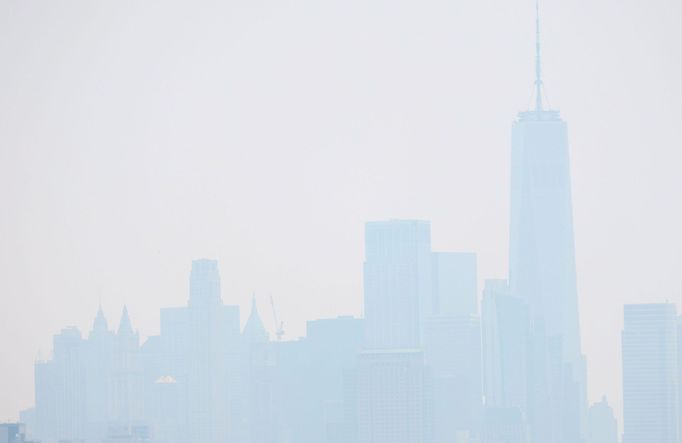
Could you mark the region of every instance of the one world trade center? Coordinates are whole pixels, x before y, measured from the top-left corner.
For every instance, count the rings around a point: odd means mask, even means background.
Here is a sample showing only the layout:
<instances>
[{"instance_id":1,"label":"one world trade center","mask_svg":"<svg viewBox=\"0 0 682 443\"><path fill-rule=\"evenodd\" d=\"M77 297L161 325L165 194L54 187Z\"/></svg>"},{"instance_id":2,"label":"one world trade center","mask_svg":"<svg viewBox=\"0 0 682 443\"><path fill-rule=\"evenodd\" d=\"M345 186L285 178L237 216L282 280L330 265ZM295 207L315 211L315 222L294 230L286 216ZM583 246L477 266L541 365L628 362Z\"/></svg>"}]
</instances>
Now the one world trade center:
<instances>
[{"instance_id":1,"label":"one world trade center","mask_svg":"<svg viewBox=\"0 0 682 443\"><path fill-rule=\"evenodd\" d=\"M531 320L531 332L528 362L528 403L526 412L532 442L579 442L584 434L584 419L586 411L586 382L584 358L581 351L576 278L570 172L567 127L557 111L548 109L543 101L543 87L540 58L539 17L536 21L536 69L534 109L520 113L512 128L510 243L510 288L513 295L524 300Z\"/></svg>"}]
</instances>

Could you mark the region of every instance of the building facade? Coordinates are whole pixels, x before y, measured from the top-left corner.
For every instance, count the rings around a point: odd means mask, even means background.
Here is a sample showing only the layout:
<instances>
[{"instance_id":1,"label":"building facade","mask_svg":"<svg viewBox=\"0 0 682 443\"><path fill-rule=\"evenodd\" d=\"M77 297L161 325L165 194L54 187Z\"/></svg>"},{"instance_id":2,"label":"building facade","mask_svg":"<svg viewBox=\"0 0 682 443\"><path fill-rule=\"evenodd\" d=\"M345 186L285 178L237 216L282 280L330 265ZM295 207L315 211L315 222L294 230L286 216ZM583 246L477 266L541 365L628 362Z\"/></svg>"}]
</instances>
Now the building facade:
<instances>
[{"instance_id":1,"label":"building facade","mask_svg":"<svg viewBox=\"0 0 682 443\"><path fill-rule=\"evenodd\" d=\"M624 428L623 443L642 443L646 442L671 443L678 443L678 376L677 357L678 353L677 332L677 318L675 304L646 304L624 305L624 327L622 335L623 383L623 410Z\"/></svg>"}]
</instances>

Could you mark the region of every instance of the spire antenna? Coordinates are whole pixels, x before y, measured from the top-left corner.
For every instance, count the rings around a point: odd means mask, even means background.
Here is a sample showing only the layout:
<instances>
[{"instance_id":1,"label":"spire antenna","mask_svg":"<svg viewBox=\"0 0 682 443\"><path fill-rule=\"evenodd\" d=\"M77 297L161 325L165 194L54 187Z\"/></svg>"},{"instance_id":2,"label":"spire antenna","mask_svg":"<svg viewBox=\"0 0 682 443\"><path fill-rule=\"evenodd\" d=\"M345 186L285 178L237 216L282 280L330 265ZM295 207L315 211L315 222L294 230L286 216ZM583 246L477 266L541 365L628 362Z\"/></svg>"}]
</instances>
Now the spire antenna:
<instances>
[{"instance_id":1,"label":"spire antenna","mask_svg":"<svg viewBox=\"0 0 682 443\"><path fill-rule=\"evenodd\" d=\"M536 59L535 64L536 76L535 80L536 96L535 111L539 112L543 110L542 95L542 89L543 83L541 75L541 55L540 32L540 21L539 0L536 0Z\"/></svg>"}]
</instances>

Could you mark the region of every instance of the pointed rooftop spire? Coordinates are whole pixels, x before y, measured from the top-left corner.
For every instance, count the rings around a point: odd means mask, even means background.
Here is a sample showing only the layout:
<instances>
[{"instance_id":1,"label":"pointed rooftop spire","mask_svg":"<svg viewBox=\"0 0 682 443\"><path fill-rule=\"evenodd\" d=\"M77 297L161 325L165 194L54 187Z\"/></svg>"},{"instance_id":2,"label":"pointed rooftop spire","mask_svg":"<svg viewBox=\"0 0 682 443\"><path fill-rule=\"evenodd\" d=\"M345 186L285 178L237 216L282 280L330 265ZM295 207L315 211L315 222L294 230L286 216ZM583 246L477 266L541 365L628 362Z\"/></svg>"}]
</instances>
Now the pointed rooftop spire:
<instances>
[{"instance_id":1,"label":"pointed rooftop spire","mask_svg":"<svg viewBox=\"0 0 682 443\"><path fill-rule=\"evenodd\" d=\"M259 315L256 303L255 293L252 297L251 312L243 331L243 335L249 343L260 343L268 341L268 334Z\"/></svg>"},{"instance_id":2,"label":"pointed rooftop spire","mask_svg":"<svg viewBox=\"0 0 682 443\"><path fill-rule=\"evenodd\" d=\"M540 21L539 4L539 0L536 0L536 54L535 69L536 73L535 84L536 94L535 111L539 112L543 110L542 95L542 85L543 85L541 73L541 55L540 32Z\"/></svg>"},{"instance_id":3,"label":"pointed rooftop spire","mask_svg":"<svg viewBox=\"0 0 682 443\"><path fill-rule=\"evenodd\" d=\"M100 300L96 317L94 321L92 331L97 333L104 332L108 332L108 324L103 312Z\"/></svg>"},{"instance_id":4,"label":"pointed rooftop spire","mask_svg":"<svg viewBox=\"0 0 682 443\"><path fill-rule=\"evenodd\" d=\"M130 335L134 335L134 332L131 323L126 305L124 305L122 314L119 326L118 333L119 335L123 334Z\"/></svg>"}]
</instances>

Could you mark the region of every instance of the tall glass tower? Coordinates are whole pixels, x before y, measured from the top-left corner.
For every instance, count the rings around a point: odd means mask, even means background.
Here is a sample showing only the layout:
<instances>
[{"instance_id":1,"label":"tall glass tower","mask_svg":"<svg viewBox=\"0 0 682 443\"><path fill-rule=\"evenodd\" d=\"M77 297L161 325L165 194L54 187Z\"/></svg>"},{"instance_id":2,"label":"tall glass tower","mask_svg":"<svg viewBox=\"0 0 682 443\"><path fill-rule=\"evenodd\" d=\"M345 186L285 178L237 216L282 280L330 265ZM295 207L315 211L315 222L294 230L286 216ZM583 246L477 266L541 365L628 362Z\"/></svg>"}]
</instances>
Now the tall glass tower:
<instances>
[{"instance_id":1,"label":"tall glass tower","mask_svg":"<svg viewBox=\"0 0 682 443\"><path fill-rule=\"evenodd\" d=\"M544 109L538 17L536 21L536 69L534 109L520 113L512 128L510 243L510 287L512 295L524 299L528 307L534 346L532 358L536 363L529 378L543 385L533 387L534 393L530 399L538 415L533 419L533 406L529 406L531 427L535 419L538 427L548 427L536 437L549 441L573 441L569 434L584 435L586 408L586 389L584 357L581 350L578 309L567 126L557 111ZM553 419L543 415L554 410L556 415L573 416L572 425L564 423L561 437L555 437L556 427L547 425ZM574 385L568 398L556 398L555 393L561 391L566 392L566 382ZM550 373L547 367L560 369L563 373ZM557 380L566 380L561 387L552 385Z\"/></svg>"},{"instance_id":2,"label":"tall glass tower","mask_svg":"<svg viewBox=\"0 0 682 443\"><path fill-rule=\"evenodd\" d=\"M569 361L573 361L581 354L576 283L576 276L567 126L556 111L544 109L542 99L542 82L540 74L539 40L538 39L536 66L536 94L535 109L520 113L512 128L510 246L510 283L513 294L524 298L530 307L532 319L543 321L548 336L561 336L564 354Z\"/></svg>"},{"instance_id":3,"label":"tall glass tower","mask_svg":"<svg viewBox=\"0 0 682 443\"><path fill-rule=\"evenodd\" d=\"M678 443L678 370L677 313L675 304L664 303L660 304L644 304L624 305L624 327L622 333L623 396L624 430L623 443Z\"/></svg>"}]
</instances>

